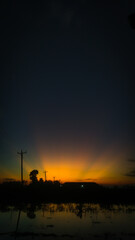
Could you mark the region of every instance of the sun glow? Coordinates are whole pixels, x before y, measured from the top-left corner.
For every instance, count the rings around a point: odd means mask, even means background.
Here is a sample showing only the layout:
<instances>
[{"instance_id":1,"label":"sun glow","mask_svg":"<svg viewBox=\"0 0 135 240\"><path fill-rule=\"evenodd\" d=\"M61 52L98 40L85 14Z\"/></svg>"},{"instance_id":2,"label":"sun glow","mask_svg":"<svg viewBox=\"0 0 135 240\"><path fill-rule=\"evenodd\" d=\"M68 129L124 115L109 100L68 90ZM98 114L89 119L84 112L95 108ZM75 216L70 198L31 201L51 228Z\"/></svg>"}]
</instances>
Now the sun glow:
<instances>
[{"instance_id":1,"label":"sun glow","mask_svg":"<svg viewBox=\"0 0 135 240\"><path fill-rule=\"evenodd\" d=\"M55 176L55 180L60 180L61 182L72 181L87 181L96 182L100 184L105 184L109 183L112 184L118 181L119 182L123 179L120 175L120 171L118 171L118 163L119 154L113 161L113 156L110 157L107 151L95 160L91 154L91 156L86 154L84 155L74 156L70 155L64 156L59 155L57 156L52 154L44 156L44 154L41 155L38 167L39 173L38 177L41 178L45 179L45 176L44 171L47 171L46 176L47 176L47 180L53 180Z\"/></svg>"},{"instance_id":2,"label":"sun glow","mask_svg":"<svg viewBox=\"0 0 135 240\"><path fill-rule=\"evenodd\" d=\"M53 181L54 179L63 182L95 182L101 184L122 184L135 183L135 179L132 177L128 177L123 173L127 173L127 162L123 160L124 153L114 152L114 146L109 148L105 151L100 154L95 155L90 152L84 152L78 151L78 153L74 152L70 153L68 151L62 152L54 152L43 150L41 152L41 148L38 148L37 156L34 158L28 154L24 156L23 165L23 170L24 180L30 181L29 174L33 169L37 169L39 173L37 177L38 179L43 178L45 181L45 171L47 171L46 175L47 179ZM21 180L20 157L15 160L16 165L15 169L5 168L1 168L1 178L8 178L10 179Z\"/></svg>"}]
</instances>

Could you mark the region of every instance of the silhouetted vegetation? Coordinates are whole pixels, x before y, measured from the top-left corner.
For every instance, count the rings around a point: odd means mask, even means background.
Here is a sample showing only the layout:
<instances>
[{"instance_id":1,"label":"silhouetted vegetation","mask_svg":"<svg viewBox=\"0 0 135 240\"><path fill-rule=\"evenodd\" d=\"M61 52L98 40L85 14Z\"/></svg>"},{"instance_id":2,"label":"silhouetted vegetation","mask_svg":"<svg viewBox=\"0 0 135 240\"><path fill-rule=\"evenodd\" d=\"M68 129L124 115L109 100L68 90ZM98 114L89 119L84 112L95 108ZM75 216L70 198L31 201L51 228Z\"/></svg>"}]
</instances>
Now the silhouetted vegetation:
<instances>
[{"instance_id":1,"label":"silhouetted vegetation","mask_svg":"<svg viewBox=\"0 0 135 240\"><path fill-rule=\"evenodd\" d=\"M98 202L103 202L107 204L112 202L121 203L127 203L125 202L135 203L135 187L116 187L110 188L104 187L94 182L67 182L62 184L58 181L50 181L52 180L44 181L41 177L38 181L37 174L38 176L38 170L33 169L29 174L31 182L32 183L28 184L24 180L23 184L19 181L3 182L0 186L0 190L1 200L8 201L30 201L37 202L48 201L55 202L59 201L68 202L92 202L90 201ZM31 210L28 213L29 217L34 217Z\"/></svg>"},{"instance_id":2,"label":"silhouetted vegetation","mask_svg":"<svg viewBox=\"0 0 135 240\"><path fill-rule=\"evenodd\" d=\"M33 182L29 184L21 184L21 182L5 182L0 185L0 189L1 201L21 201L25 201L30 202L28 201L38 202L47 201L56 202L60 201L67 202L102 202L107 204L115 202L116 203L135 203L135 187L116 187L110 188L104 187L95 183L66 183L62 184L58 181L46 181L44 182L41 178L38 182L35 177Z\"/></svg>"},{"instance_id":3,"label":"silhouetted vegetation","mask_svg":"<svg viewBox=\"0 0 135 240\"><path fill-rule=\"evenodd\" d=\"M38 173L38 170L32 170L29 175L30 177L30 181L31 179L32 183L37 183L38 181L37 177Z\"/></svg>"}]
</instances>

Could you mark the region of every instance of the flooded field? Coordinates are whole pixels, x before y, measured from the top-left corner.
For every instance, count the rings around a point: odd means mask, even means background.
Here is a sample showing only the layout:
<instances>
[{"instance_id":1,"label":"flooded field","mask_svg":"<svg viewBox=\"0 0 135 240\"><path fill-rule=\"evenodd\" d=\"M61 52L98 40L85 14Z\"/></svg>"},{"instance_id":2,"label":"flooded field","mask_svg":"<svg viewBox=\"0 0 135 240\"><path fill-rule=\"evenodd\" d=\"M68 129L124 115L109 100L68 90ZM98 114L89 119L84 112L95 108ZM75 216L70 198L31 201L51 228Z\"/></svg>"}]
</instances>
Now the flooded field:
<instances>
[{"instance_id":1,"label":"flooded field","mask_svg":"<svg viewBox=\"0 0 135 240\"><path fill-rule=\"evenodd\" d=\"M32 239L38 240L37 239L79 239L79 240L86 239L117 239L121 240L128 239L135 240L135 205L118 205L102 206L98 204L88 204L70 203L60 204L48 203L38 205L30 204L19 206L5 206L0 205L0 240L25 239L29 240Z\"/></svg>"}]
</instances>

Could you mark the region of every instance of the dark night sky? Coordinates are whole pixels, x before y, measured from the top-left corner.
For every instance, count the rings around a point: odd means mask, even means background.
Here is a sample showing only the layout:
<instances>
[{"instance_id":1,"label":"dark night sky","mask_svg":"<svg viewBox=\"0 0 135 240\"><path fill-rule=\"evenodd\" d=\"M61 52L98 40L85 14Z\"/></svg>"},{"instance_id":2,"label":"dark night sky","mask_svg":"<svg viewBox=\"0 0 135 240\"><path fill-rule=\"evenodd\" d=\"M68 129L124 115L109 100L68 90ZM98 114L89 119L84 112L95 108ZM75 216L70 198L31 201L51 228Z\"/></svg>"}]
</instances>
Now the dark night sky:
<instances>
[{"instance_id":1,"label":"dark night sky","mask_svg":"<svg viewBox=\"0 0 135 240\"><path fill-rule=\"evenodd\" d=\"M130 177L125 178L135 167L134 161L126 161L130 159L135 160L135 136L134 90L133 86L135 66L134 62L135 56L135 32L128 23L128 15L135 11L135 1L120 0L116 1L109 0L81 1L54 1L50 0L42 1L15 1L1 1L1 35L2 69L0 75L1 80L0 97L1 106L0 119L0 165L2 177L19 177L19 160L16 152L21 149L29 151L26 158L27 171L36 166L39 170L54 165L69 167L69 165L75 166L84 162L79 171L83 170L83 174L76 174L73 180L83 180L95 176L101 182L118 182L131 181ZM98 163L103 170L108 162L110 168L107 173L97 175ZM66 180L71 177L63 178L60 172L56 177ZM120 171L115 175L115 170L119 165ZM92 173L91 162L95 167ZM88 174L84 173L88 167ZM110 173L113 179L109 180ZM50 168L50 178L52 177Z\"/></svg>"}]
</instances>

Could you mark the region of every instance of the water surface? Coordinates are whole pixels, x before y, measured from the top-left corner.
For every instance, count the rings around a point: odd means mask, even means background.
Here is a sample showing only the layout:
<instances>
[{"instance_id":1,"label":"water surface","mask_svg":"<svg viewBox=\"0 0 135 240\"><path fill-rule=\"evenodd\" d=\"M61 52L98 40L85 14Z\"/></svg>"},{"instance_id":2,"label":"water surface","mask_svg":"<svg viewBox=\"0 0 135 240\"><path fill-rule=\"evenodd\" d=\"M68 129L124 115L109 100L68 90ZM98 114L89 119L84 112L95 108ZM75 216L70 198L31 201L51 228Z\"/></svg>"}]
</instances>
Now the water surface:
<instances>
[{"instance_id":1,"label":"water surface","mask_svg":"<svg viewBox=\"0 0 135 240\"><path fill-rule=\"evenodd\" d=\"M37 239L79 239L79 240L86 239L117 239L121 240L128 239L135 240L135 205L120 205L102 206L98 204L82 204L72 203L60 204L49 203L37 205L30 204L19 206L0 206L0 240L23 239L29 240L32 239L38 240Z\"/></svg>"}]
</instances>

